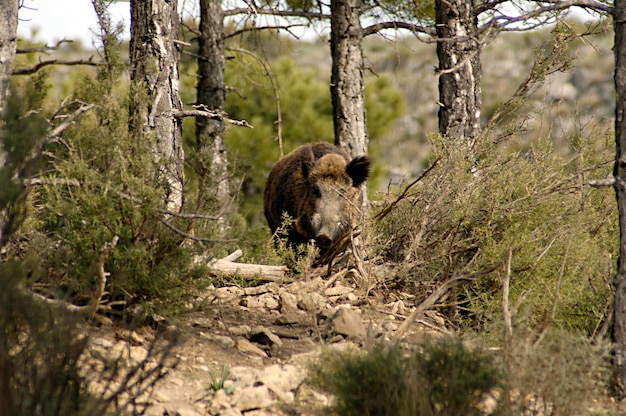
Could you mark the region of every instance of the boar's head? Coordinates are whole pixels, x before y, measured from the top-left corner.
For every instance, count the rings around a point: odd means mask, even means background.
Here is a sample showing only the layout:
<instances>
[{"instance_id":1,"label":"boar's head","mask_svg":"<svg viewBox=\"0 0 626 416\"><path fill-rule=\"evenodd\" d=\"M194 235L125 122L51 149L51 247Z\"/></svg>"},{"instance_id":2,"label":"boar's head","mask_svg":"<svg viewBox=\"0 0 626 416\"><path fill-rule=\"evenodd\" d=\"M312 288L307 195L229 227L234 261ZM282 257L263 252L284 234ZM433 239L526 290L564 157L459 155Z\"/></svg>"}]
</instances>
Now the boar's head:
<instances>
[{"instance_id":1,"label":"boar's head","mask_svg":"<svg viewBox=\"0 0 626 416\"><path fill-rule=\"evenodd\" d=\"M362 156L349 160L345 154L332 152L327 153L316 159L314 152L310 149L303 154L302 167L302 175L306 183L301 208L296 218L295 225L296 231L308 240L314 239L317 246L324 250L352 229L355 217L362 205L362 193L360 187L366 180L369 174L370 161L367 156Z\"/></svg>"}]
</instances>

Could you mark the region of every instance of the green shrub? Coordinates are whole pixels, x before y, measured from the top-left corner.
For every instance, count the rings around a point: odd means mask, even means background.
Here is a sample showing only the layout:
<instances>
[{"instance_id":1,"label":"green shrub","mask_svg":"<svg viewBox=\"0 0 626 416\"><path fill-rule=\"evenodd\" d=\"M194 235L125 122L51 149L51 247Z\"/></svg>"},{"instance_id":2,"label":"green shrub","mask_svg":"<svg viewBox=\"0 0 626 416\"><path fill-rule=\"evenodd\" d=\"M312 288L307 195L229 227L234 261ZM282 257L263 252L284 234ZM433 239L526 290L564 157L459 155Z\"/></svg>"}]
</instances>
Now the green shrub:
<instances>
[{"instance_id":1,"label":"green shrub","mask_svg":"<svg viewBox=\"0 0 626 416\"><path fill-rule=\"evenodd\" d=\"M356 351L326 352L311 368L310 384L334 395L334 410L340 415L399 416L464 415L481 414L478 406L485 396L503 384L504 375L493 357L480 351L467 349L459 340L446 340L439 342L425 342L418 351L406 356L399 347L379 344L364 354Z\"/></svg>"},{"instance_id":2,"label":"green shrub","mask_svg":"<svg viewBox=\"0 0 626 416\"><path fill-rule=\"evenodd\" d=\"M161 315L174 312L176 304L200 281L188 277L201 274L190 260L198 245L188 244L182 233L192 234L209 239L217 233L214 221L207 219L190 220L164 214L164 200L169 188L161 179L151 153L151 138L129 132L128 108L129 100L119 53L121 45L110 32L102 58L106 65L99 66L96 71L82 71L74 78L66 102L44 104L45 92L43 75L38 75L29 80L15 80L6 117L6 134L3 140L4 147L11 150L11 157L21 157L21 164L12 165L3 173L10 177L19 169L19 179L27 179L33 185L26 188L16 180L12 198L21 195L21 207L24 212L16 221L24 224L14 238L14 244L6 249L9 256L36 250L47 273L40 276L40 282L49 285L55 296L79 304L92 292L97 273L95 267L103 247L118 235L119 242L104 264L105 271L110 274L107 283L107 300L150 303L160 297L167 310L160 310ZM76 118L59 138L46 138L46 133L64 123L84 103L94 104L93 108Z\"/></svg>"},{"instance_id":3,"label":"green shrub","mask_svg":"<svg viewBox=\"0 0 626 416\"><path fill-rule=\"evenodd\" d=\"M495 357L477 350L469 350L460 340L450 340L440 343L425 343L420 351L412 357L412 365L419 381L424 387L424 399L428 404L428 410L422 414L449 415L447 416L481 414L478 406L487 394L503 384L503 373L496 364Z\"/></svg>"},{"instance_id":4,"label":"green shrub","mask_svg":"<svg viewBox=\"0 0 626 416\"><path fill-rule=\"evenodd\" d=\"M607 413L594 413L593 406L601 403L607 396L607 389L610 375L608 369L610 347L606 344L592 345L587 337L562 330L551 329L538 337L535 331L520 331L503 351L507 369L507 401L502 401L499 414L505 415L518 414L547 414L555 416L601 414Z\"/></svg>"},{"instance_id":5,"label":"green shrub","mask_svg":"<svg viewBox=\"0 0 626 416\"><path fill-rule=\"evenodd\" d=\"M4 415L78 415L85 406L87 398L84 380L79 374L78 360L86 346L87 338L82 335L75 321L61 310L56 311L42 302L38 302L24 290L20 288L20 281L25 279L25 272L36 273L36 268L31 260L30 264L23 262L5 262L0 265L0 406Z\"/></svg>"},{"instance_id":6,"label":"green shrub","mask_svg":"<svg viewBox=\"0 0 626 416\"><path fill-rule=\"evenodd\" d=\"M397 264L398 274L403 280L439 284L454 276L477 276L455 293L463 312L453 316L454 322L465 327L480 327L501 317L501 290L507 254L512 249L510 305L522 299L517 315L518 319L532 326L550 315L558 326L592 334L604 317L604 309L611 292L609 282L614 272L618 234L614 194L604 189L592 189L585 183L589 178L606 176L610 172L614 155L608 132L583 141L567 156L555 151L549 143L539 142L525 150L517 151L508 146L487 146L474 148L442 138L433 138L432 159L438 163L386 216L375 223L375 247L386 261Z\"/></svg>"}]
</instances>

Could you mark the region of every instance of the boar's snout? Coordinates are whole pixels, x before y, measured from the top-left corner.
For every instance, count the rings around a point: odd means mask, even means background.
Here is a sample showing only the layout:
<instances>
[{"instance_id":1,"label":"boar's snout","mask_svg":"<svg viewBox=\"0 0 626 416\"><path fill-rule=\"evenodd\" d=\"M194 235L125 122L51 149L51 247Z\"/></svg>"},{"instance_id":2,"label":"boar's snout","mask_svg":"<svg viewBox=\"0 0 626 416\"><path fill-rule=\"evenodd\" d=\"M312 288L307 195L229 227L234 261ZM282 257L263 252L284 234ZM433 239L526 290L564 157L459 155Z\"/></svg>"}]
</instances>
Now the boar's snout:
<instances>
[{"instance_id":1,"label":"boar's snout","mask_svg":"<svg viewBox=\"0 0 626 416\"><path fill-rule=\"evenodd\" d=\"M321 234L316 237L315 241L317 246L323 249L329 248L332 245L333 241L328 235L324 234Z\"/></svg>"},{"instance_id":2,"label":"boar's snout","mask_svg":"<svg viewBox=\"0 0 626 416\"><path fill-rule=\"evenodd\" d=\"M316 245L321 249L327 249L338 239L345 233L345 226L344 224L347 219L342 220L338 218L333 218L329 220L322 221L317 230L315 234L315 239Z\"/></svg>"}]
</instances>

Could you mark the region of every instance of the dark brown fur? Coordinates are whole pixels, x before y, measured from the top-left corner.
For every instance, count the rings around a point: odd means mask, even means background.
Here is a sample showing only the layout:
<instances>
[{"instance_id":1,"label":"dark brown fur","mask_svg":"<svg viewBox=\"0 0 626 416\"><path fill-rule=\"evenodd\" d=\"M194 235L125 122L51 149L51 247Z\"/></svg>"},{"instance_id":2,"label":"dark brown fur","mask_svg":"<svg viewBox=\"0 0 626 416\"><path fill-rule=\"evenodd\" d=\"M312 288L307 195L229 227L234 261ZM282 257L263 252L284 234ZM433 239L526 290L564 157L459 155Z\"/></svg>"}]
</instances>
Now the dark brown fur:
<instances>
[{"instance_id":1,"label":"dark brown fur","mask_svg":"<svg viewBox=\"0 0 626 416\"><path fill-rule=\"evenodd\" d=\"M369 174L370 160L366 155L351 159L343 150L327 143L316 143L300 146L276 163L269 175L264 194L264 207L266 219L273 233L282 225L283 213L287 213L295 222L288 232L288 240L293 243L304 243L314 239L320 248L325 249L352 229L354 215L361 205L361 192L359 188L366 180Z\"/></svg>"}]
</instances>

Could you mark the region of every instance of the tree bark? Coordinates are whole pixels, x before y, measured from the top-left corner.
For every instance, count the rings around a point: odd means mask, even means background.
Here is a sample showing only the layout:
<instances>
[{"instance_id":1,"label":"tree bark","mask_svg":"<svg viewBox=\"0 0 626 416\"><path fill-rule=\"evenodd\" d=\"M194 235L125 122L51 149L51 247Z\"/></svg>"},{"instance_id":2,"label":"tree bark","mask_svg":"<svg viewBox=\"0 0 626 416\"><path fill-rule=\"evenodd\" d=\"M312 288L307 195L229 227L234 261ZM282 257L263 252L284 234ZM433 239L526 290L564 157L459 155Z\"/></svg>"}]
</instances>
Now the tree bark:
<instances>
[{"instance_id":1,"label":"tree bark","mask_svg":"<svg viewBox=\"0 0 626 416\"><path fill-rule=\"evenodd\" d=\"M480 130L480 113L482 104L480 51L478 41L474 38L478 32L478 24L473 1L459 0L435 0L436 14L437 52L439 62L439 130L441 134L454 140L464 140L469 143L477 136Z\"/></svg>"},{"instance_id":2,"label":"tree bark","mask_svg":"<svg viewBox=\"0 0 626 416\"><path fill-rule=\"evenodd\" d=\"M182 120L173 117L173 113L182 109L182 105L179 95L179 74L178 70L179 54L175 43L179 34L179 23L177 13L177 0L131 0L130 78L131 82L130 127L132 133L146 137L151 141L151 149L160 179L167 185L168 191L165 197L166 205L170 211L178 211L183 205L184 155L182 144Z\"/></svg>"},{"instance_id":3,"label":"tree bark","mask_svg":"<svg viewBox=\"0 0 626 416\"><path fill-rule=\"evenodd\" d=\"M331 0L331 39L330 43L332 60L331 83L331 91L334 119L335 144L347 151L349 155L353 157L367 154L368 146L368 135L366 118L362 47L363 33L359 18L363 4L362 0Z\"/></svg>"},{"instance_id":4,"label":"tree bark","mask_svg":"<svg viewBox=\"0 0 626 416\"><path fill-rule=\"evenodd\" d=\"M200 27L198 67L197 104L203 105L209 110L223 112L225 96L224 71L225 62L224 51L224 28L223 23L224 15L220 1L200 0ZM196 142L201 172L201 177L207 178L220 212L227 212L230 196L227 155L224 143L224 121L198 117L196 121Z\"/></svg>"},{"instance_id":5,"label":"tree bark","mask_svg":"<svg viewBox=\"0 0 626 416\"><path fill-rule=\"evenodd\" d=\"M12 68L16 52L17 46L18 0L0 0L0 32L0 115L4 113L6 107L8 96L8 88L12 72ZM0 247L2 247L7 236L5 226L7 223L7 210L0 210ZM0 169L5 167L7 156L2 143L0 143ZM0 391L0 405L4 398ZM2 123L0 129L3 129Z\"/></svg>"},{"instance_id":6,"label":"tree bark","mask_svg":"<svg viewBox=\"0 0 626 416\"><path fill-rule=\"evenodd\" d=\"M363 69L363 53L362 49L363 33L359 18L362 11L363 0L331 0L331 33L330 42L332 62L331 77L331 93L335 139L335 144L343 149L352 157L368 154L368 137ZM367 188L365 184L361 187L363 198L363 209L367 209L368 201Z\"/></svg>"},{"instance_id":7,"label":"tree bark","mask_svg":"<svg viewBox=\"0 0 626 416\"><path fill-rule=\"evenodd\" d=\"M626 385L626 366L624 362L626 355L626 122L625 118L626 112L626 0L616 0L614 4L615 66L614 79L616 94L615 138L616 148L616 157L614 167L614 187L618 206L620 233L620 243L617 275L614 281L615 290L614 299L614 318L613 337L617 346L615 361L617 373L615 390L618 396L623 399Z\"/></svg>"},{"instance_id":8,"label":"tree bark","mask_svg":"<svg viewBox=\"0 0 626 416\"><path fill-rule=\"evenodd\" d=\"M17 44L18 0L0 0L0 22L4 22L0 26L0 113L4 112L6 105L8 87L12 71L12 67L16 52ZM4 161L4 157L0 156L0 161ZM0 167L4 164L0 162Z\"/></svg>"}]
</instances>

